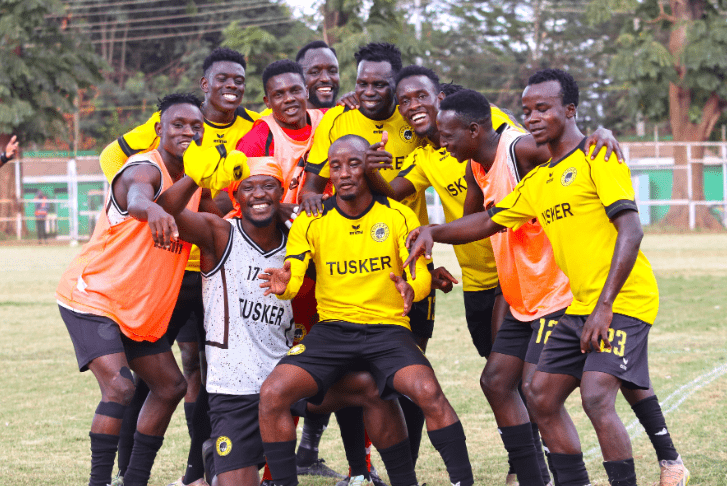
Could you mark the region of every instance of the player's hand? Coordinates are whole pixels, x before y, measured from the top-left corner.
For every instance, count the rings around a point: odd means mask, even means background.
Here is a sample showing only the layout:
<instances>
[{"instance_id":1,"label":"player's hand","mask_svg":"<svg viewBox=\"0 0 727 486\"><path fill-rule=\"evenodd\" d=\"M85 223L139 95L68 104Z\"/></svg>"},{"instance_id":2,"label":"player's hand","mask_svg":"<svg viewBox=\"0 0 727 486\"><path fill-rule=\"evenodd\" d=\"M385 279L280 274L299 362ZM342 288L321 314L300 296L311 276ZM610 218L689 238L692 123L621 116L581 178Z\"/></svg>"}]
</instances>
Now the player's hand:
<instances>
[{"instance_id":1,"label":"player's hand","mask_svg":"<svg viewBox=\"0 0 727 486\"><path fill-rule=\"evenodd\" d=\"M147 209L147 223L150 229L152 238L156 246L159 246L165 249L169 249L171 242L179 238L179 232L174 218L163 210L158 204L151 204Z\"/></svg>"},{"instance_id":2,"label":"player's hand","mask_svg":"<svg viewBox=\"0 0 727 486\"><path fill-rule=\"evenodd\" d=\"M608 333L613 317L613 311L611 306L607 304L603 304L599 302L587 319L582 330L580 344L582 353L587 353L592 351L601 352L605 349L611 349L611 344L608 338ZM602 340L603 346L600 345Z\"/></svg>"},{"instance_id":3,"label":"player's hand","mask_svg":"<svg viewBox=\"0 0 727 486\"><path fill-rule=\"evenodd\" d=\"M17 153L18 149L17 137L14 134L11 139L6 146L4 152L8 160L14 158Z\"/></svg>"},{"instance_id":4,"label":"player's hand","mask_svg":"<svg viewBox=\"0 0 727 486\"><path fill-rule=\"evenodd\" d=\"M338 100L337 105L345 106L350 109L358 109L360 106L359 100L354 91L352 91L345 94Z\"/></svg>"},{"instance_id":5,"label":"player's hand","mask_svg":"<svg viewBox=\"0 0 727 486\"><path fill-rule=\"evenodd\" d=\"M412 279L416 279L416 262L419 257L423 255L427 260L431 260L431 255L434 241L431 235L431 225L416 228L409 233L406 242L406 246L409 250L409 256L404 263L404 267L409 266Z\"/></svg>"},{"instance_id":6,"label":"player's hand","mask_svg":"<svg viewBox=\"0 0 727 486\"><path fill-rule=\"evenodd\" d=\"M592 135L587 138L586 145L589 148L595 145L595 149L592 151L591 160L594 160L602 148L605 146L607 150L604 159L609 162L612 152L616 153L618 163L625 163L625 159L619 143L615 138L610 130L601 127L595 131Z\"/></svg>"},{"instance_id":7,"label":"player's hand","mask_svg":"<svg viewBox=\"0 0 727 486\"><path fill-rule=\"evenodd\" d=\"M395 284L396 288L400 293L404 302L404 310L401 316L406 316L409 312L411 308L413 302L414 296L414 291L410 284L404 280L401 276L395 275L392 271L390 274L390 278Z\"/></svg>"},{"instance_id":8,"label":"player's hand","mask_svg":"<svg viewBox=\"0 0 727 486\"><path fill-rule=\"evenodd\" d=\"M331 196L327 194L322 194L306 193L300 195L300 201L298 215L304 210L308 216L314 215L317 216L323 212L323 202Z\"/></svg>"},{"instance_id":9,"label":"player's hand","mask_svg":"<svg viewBox=\"0 0 727 486\"><path fill-rule=\"evenodd\" d=\"M289 260L286 260L282 268L265 268L262 273L258 274L258 278L265 281L260 283L260 288L266 289L263 295L267 296L273 293L277 295L281 295L284 293L291 278L291 264Z\"/></svg>"},{"instance_id":10,"label":"player's hand","mask_svg":"<svg viewBox=\"0 0 727 486\"><path fill-rule=\"evenodd\" d=\"M388 141L388 134L385 130L382 134L382 141L371 145L367 150L365 156L365 163L366 171L389 169L394 169L392 154L385 150L385 146Z\"/></svg>"},{"instance_id":11,"label":"player's hand","mask_svg":"<svg viewBox=\"0 0 727 486\"><path fill-rule=\"evenodd\" d=\"M432 280L431 288L434 290L440 290L445 293L449 293L453 288L453 284L457 284L458 282L445 267L438 267L430 272Z\"/></svg>"}]
</instances>

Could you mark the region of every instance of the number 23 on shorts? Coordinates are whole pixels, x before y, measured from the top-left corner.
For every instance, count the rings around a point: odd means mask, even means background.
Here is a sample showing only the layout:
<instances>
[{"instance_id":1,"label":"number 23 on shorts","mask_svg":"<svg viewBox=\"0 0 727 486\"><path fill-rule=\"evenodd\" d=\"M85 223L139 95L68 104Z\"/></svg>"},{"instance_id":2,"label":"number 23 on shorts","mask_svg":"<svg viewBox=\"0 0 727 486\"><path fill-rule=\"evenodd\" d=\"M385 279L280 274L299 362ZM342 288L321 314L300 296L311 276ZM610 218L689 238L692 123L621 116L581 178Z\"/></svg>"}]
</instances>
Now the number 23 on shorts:
<instances>
[{"instance_id":1,"label":"number 23 on shorts","mask_svg":"<svg viewBox=\"0 0 727 486\"><path fill-rule=\"evenodd\" d=\"M614 330L613 328L609 328L608 333L608 339L612 346L609 350L605 348L605 343L601 340L600 347L600 351L603 352L612 353L617 356L622 357L624 356L626 339L627 339L627 335L625 331L621 330ZM618 342L613 342L615 338Z\"/></svg>"}]
</instances>

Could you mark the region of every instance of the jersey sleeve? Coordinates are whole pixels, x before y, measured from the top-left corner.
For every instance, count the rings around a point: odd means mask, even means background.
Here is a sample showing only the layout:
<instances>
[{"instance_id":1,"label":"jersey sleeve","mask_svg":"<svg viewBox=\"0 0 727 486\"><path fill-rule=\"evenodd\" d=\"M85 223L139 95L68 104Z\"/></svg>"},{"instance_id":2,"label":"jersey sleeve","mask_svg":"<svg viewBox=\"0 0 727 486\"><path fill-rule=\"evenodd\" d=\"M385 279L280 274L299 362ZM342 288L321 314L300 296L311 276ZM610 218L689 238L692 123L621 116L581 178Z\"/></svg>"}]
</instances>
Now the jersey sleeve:
<instances>
[{"instance_id":1,"label":"jersey sleeve","mask_svg":"<svg viewBox=\"0 0 727 486\"><path fill-rule=\"evenodd\" d=\"M402 170L398 173L397 177L403 177L415 187L416 194L432 185L425 173L421 165L421 155L418 150L416 150L405 157Z\"/></svg>"},{"instance_id":2,"label":"jersey sleeve","mask_svg":"<svg viewBox=\"0 0 727 486\"><path fill-rule=\"evenodd\" d=\"M604 155L606 150L605 146L596 158L596 159L590 162L591 177L596 187L596 191L608 217L612 219L620 212L626 210L639 211L635 201L635 196L631 178L630 170L626 164L604 161Z\"/></svg>"},{"instance_id":3,"label":"jersey sleeve","mask_svg":"<svg viewBox=\"0 0 727 486\"><path fill-rule=\"evenodd\" d=\"M343 112L343 107L336 107L327 111L316 129L313 140L310 152L308 156L306 167L306 171L320 176L326 178L330 178L330 173L328 165L328 152L335 134L333 132L336 118Z\"/></svg>"},{"instance_id":4,"label":"jersey sleeve","mask_svg":"<svg viewBox=\"0 0 727 486\"><path fill-rule=\"evenodd\" d=\"M185 174L191 177L199 187L211 189L215 193L227 187L233 182L242 180L250 175L250 170L247 161L247 157L244 153L234 150L228 153L223 144L215 145L208 147L201 147L192 141L185 152L184 157Z\"/></svg>"},{"instance_id":5,"label":"jersey sleeve","mask_svg":"<svg viewBox=\"0 0 727 486\"><path fill-rule=\"evenodd\" d=\"M529 179L523 179L514 190L498 203L488 210L488 214L494 223L517 230L528 221L538 216L528 199L524 187L524 183L529 181Z\"/></svg>"},{"instance_id":6,"label":"jersey sleeve","mask_svg":"<svg viewBox=\"0 0 727 486\"><path fill-rule=\"evenodd\" d=\"M277 297L282 300L289 300L295 297L300 289L304 279L310 260L314 255L315 250L309 239L310 225L317 218L303 214L296 219L291 227L286 248L286 255L285 259L291 263L291 278L284 293Z\"/></svg>"},{"instance_id":7,"label":"jersey sleeve","mask_svg":"<svg viewBox=\"0 0 727 486\"><path fill-rule=\"evenodd\" d=\"M423 256L417 259L416 264L416 279L413 279L408 267L404 268L405 275L406 280L411 286L414 292L414 302L420 301L426 298L431 292L431 275L427 267L426 261ZM403 262L409 257L409 251L406 247L406 239L410 231L420 226L419 222L415 214L409 208L403 207L401 211L403 216L397 229L397 235L400 261Z\"/></svg>"},{"instance_id":8,"label":"jersey sleeve","mask_svg":"<svg viewBox=\"0 0 727 486\"><path fill-rule=\"evenodd\" d=\"M137 127L127 133L105 147L100 156L99 161L102 170L109 183L126 162L129 157L137 153L146 151L154 148L157 138L155 128L155 124L160 121L160 116L159 112L155 112L144 124Z\"/></svg>"}]
</instances>

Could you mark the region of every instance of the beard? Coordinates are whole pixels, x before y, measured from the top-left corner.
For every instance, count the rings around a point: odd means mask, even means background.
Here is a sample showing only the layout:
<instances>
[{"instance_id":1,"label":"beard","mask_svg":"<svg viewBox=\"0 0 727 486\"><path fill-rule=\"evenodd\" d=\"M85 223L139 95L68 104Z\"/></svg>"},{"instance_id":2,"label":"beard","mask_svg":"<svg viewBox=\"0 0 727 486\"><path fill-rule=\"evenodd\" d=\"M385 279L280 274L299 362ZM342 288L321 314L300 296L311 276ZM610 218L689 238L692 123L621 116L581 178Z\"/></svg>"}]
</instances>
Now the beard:
<instances>
[{"instance_id":1,"label":"beard","mask_svg":"<svg viewBox=\"0 0 727 486\"><path fill-rule=\"evenodd\" d=\"M322 102L318 97L317 91L314 89L309 92L309 103L312 107L317 108L331 108L335 106L337 101L339 89L332 89L332 100L329 102Z\"/></svg>"},{"instance_id":2,"label":"beard","mask_svg":"<svg viewBox=\"0 0 727 486\"><path fill-rule=\"evenodd\" d=\"M355 199L356 199L357 195L355 194L349 194L341 195L343 194L338 194L338 197L345 201L351 201Z\"/></svg>"}]
</instances>

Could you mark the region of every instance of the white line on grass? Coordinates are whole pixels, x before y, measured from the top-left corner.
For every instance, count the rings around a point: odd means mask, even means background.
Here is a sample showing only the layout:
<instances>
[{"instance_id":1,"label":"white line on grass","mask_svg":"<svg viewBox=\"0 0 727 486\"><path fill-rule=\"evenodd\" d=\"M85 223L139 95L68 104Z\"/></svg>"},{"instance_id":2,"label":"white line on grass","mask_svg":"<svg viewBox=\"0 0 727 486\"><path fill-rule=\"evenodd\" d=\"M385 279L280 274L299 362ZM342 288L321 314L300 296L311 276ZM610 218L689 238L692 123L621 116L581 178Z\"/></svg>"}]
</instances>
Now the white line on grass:
<instances>
[{"instance_id":1,"label":"white line on grass","mask_svg":"<svg viewBox=\"0 0 727 486\"><path fill-rule=\"evenodd\" d=\"M723 375L727 373L727 364L723 364L706 373L699 376L690 382L682 386L670 394L667 398L660 402L664 415L676 410L683 402L697 391ZM644 428L640 425L639 419L635 419L625 427L629 433L630 439L632 440L640 435L644 432ZM600 454L600 446L595 446L584 453L584 459L589 460L593 459Z\"/></svg>"}]
</instances>

